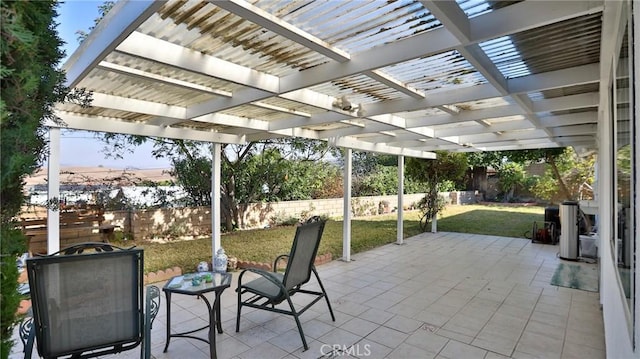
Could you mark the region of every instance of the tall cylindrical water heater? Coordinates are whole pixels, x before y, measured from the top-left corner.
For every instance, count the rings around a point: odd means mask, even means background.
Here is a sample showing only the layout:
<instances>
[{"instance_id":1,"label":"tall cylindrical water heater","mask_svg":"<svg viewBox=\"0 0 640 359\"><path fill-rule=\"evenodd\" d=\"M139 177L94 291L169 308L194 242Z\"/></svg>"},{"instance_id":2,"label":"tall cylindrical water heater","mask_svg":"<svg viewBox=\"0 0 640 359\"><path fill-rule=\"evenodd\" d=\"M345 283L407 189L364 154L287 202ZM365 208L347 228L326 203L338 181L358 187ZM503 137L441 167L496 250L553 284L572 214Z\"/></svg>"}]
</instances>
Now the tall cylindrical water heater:
<instances>
[{"instance_id":1,"label":"tall cylindrical water heater","mask_svg":"<svg viewBox=\"0 0 640 359\"><path fill-rule=\"evenodd\" d=\"M560 206L559 214L561 223L560 246L560 253L559 255L561 259L570 260L577 260L578 258L579 239L578 208L578 203L573 201L565 201Z\"/></svg>"}]
</instances>

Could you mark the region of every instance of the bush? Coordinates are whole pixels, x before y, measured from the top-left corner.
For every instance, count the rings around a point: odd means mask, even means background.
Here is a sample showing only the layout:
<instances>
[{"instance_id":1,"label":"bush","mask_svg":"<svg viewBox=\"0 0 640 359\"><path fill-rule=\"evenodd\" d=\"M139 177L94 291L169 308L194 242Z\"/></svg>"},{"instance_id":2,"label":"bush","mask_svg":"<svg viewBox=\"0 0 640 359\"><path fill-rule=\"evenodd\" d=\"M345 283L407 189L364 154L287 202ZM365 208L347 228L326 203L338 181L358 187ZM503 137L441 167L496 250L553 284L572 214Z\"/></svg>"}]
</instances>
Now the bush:
<instances>
[{"instance_id":1,"label":"bush","mask_svg":"<svg viewBox=\"0 0 640 359\"><path fill-rule=\"evenodd\" d=\"M279 212L270 218L270 225L271 227L280 226L291 226L297 224L299 221L299 219L293 216L287 215L283 212Z\"/></svg>"},{"instance_id":2,"label":"bush","mask_svg":"<svg viewBox=\"0 0 640 359\"><path fill-rule=\"evenodd\" d=\"M18 308L21 298L17 290L19 275L16 264L17 255L26 252L26 238L20 231L13 229L11 225L3 224L0 227L0 244L2 248L2 259L0 262L0 271L2 274L2 280L0 281L2 300L0 316L2 334L0 345L2 358L7 358L12 345L11 340L12 331L16 317L16 309Z\"/></svg>"},{"instance_id":3,"label":"bush","mask_svg":"<svg viewBox=\"0 0 640 359\"><path fill-rule=\"evenodd\" d=\"M25 177L34 172L46 149L43 129L40 125L45 119L60 123L53 110L55 102L78 100L83 105L88 104L89 99L83 91L71 92L64 85L65 77L58 65L64 54L59 48L62 44L55 27L57 1L2 1L0 22L2 40L0 66L1 81L0 122L1 147L0 192L2 203L0 207L1 263L1 278L2 298L0 302L1 312L1 358L7 358L12 346L10 338L20 294L16 292L17 281L16 256L24 251L25 240L21 233L13 230L12 218L17 215L24 200L23 190Z\"/></svg>"},{"instance_id":4,"label":"bush","mask_svg":"<svg viewBox=\"0 0 640 359\"><path fill-rule=\"evenodd\" d=\"M439 195L437 191L430 191L418 202L417 206L421 213L420 218L420 227L423 232L427 231L428 224L432 222L433 218L444 209L446 205L445 199Z\"/></svg>"},{"instance_id":5,"label":"bush","mask_svg":"<svg viewBox=\"0 0 640 359\"><path fill-rule=\"evenodd\" d=\"M362 196L394 195L398 193L398 171L397 166L390 166L376 165L374 169L364 175L355 177L353 182L353 196L357 197ZM410 177L405 177L404 186L405 193L421 193L424 189L424 184L415 180Z\"/></svg>"}]
</instances>

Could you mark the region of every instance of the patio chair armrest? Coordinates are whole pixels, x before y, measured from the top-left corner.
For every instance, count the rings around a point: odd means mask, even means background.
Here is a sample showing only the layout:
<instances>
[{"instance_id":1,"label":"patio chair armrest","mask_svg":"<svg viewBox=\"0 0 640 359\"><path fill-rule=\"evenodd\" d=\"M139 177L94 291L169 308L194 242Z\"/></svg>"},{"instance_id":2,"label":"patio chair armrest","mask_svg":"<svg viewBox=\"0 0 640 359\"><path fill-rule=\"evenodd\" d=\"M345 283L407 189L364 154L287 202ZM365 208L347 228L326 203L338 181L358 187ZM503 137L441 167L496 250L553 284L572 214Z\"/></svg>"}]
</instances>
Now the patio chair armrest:
<instances>
[{"instance_id":1,"label":"patio chair armrest","mask_svg":"<svg viewBox=\"0 0 640 359\"><path fill-rule=\"evenodd\" d=\"M145 321L149 320L148 321L149 327L151 330L154 320L155 320L160 308L161 297L160 294L160 290L157 286L153 285L149 285L146 289L145 309ZM146 317L148 315L148 320Z\"/></svg>"},{"instance_id":2,"label":"patio chair armrest","mask_svg":"<svg viewBox=\"0 0 640 359\"><path fill-rule=\"evenodd\" d=\"M277 266L278 266L279 261L285 258L288 258L289 256L289 254L283 254L278 256L277 256L275 260L274 261L273 268L273 272L277 272L278 268Z\"/></svg>"},{"instance_id":3,"label":"patio chair armrest","mask_svg":"<svg viewBox=\"0 0 640 359\"><path fill-rule=\"evenodd\" d=\"M160 289L154 285L148 286L146 291L144 324L144 335L142 344L143 346L143 359L151 359L151 331L153 323L160 309Z\"/></svg>"}]
</instances>

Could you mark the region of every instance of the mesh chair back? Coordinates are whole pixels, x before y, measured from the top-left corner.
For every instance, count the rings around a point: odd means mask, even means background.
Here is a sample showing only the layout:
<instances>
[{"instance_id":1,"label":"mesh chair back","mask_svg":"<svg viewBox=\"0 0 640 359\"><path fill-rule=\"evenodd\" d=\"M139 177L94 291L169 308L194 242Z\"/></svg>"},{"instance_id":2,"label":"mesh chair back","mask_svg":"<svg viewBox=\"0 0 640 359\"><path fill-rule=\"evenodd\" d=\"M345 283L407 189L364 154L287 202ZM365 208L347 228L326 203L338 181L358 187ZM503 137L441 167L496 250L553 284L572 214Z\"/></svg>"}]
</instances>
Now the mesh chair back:
<instances>
[{"instance_id":1,"label":"mesh chair back","mask_svg":"<svg viewBox=\"0 0 640 359\"><path fill-rule=\"evenodd\" d=\"M143 334L143 312L142 308L143 252L140 248L120 251L86 254L52 256L27 259L27 267L31 292L37 343L40 356L55 357L132 343L141 343Z\"/></svg>"},{"instance_id":2,"label":"mesh chair back","mask_svg":"<svg viewBox=\"0 0 640 359\"><path fill-rule=\"evenodd\" d=\"M297 228L294 240L288 260L285 274L283 280L284 285L287 290L290 290L309 281L313 264L317 253L320 241L325 225L325 221L317 221L302 225Z\"/></svg>"}]
</instances>

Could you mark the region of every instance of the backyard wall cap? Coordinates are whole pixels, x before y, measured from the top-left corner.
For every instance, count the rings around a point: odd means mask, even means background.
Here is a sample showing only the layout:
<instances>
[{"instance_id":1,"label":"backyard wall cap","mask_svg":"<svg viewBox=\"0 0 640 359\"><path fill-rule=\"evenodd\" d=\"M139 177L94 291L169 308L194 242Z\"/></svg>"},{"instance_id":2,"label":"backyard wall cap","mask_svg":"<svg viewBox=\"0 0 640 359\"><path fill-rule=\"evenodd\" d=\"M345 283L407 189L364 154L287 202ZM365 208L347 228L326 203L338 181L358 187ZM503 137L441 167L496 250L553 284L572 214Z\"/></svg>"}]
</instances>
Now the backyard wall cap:
<instances>
[{"instance_id":1,"label":"backyard wall cap","mask_svg":"<svg viewBox=\"0 0 640 359\"><path fill-rule=\"evenodd\" d=\"M168 268L164 270L160 270L156 272L151 272L144 275L144 284L148 284L153 283L169 280L171 278L182 274L181 268L176 266L172 268Z\"/></svg>"}]
</instances>

